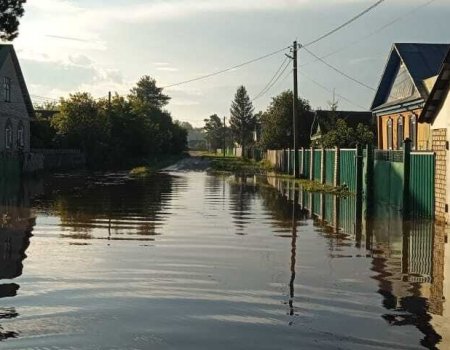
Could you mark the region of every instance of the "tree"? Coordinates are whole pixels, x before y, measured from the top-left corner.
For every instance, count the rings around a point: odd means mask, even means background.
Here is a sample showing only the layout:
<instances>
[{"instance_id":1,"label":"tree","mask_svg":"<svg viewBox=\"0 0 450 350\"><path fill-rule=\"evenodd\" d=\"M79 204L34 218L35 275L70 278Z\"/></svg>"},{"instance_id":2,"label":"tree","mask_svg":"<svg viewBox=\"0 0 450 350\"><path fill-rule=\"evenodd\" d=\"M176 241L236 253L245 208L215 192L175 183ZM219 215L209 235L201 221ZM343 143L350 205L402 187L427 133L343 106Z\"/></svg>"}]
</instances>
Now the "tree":
<instances>
[{"instance_id":1,"label":"tree","mask_svg":"<svg viewBox=\"0 0 450 350\"><path fill-rule=\"evenodd\" d=\"M12 41L18 36L19 18L23 17L24 11L23 5L26 3L26 0L2 0L0 3L0 40L5 41Z\"/></svg>"},{"instance_id":2,"label":"tree","mask_svg":"<svg viewBox=\"0 0 450 350\"><path fill-rule=\"evenodd\" d=\"M60 104L60 113L53 118L51 124L55 129L63 147L76 148L81 149L86 155L88 159L88 163L93 164L104 161L106 157L106 151L107 141L109 137L109 130L105 105L106 103L97 103L89 93L77 93L72 95L67 99L61 99Z\"/></svg>"},{"instance_id":3,"label":"tree","mask_svg":"<svg viewBox=\"0 0 450 350\"><path fill-rule=\"evenodd\" d=\"M213 114L208 119L204 119L205 123L204 129L205 131L206 137L209 147L209 149L215 152L218 148L222 148L223 142L223 124L220 118L217 114Z\"/></svg>"},{"instance_id":4,"label":"tree","mask_svg":"<svg viewBox=\"0 0 450 350\"><path fill-rule=\"evenodd\" d=\"M143 103L154 108L159 109L167 105L170 100L170 96L163 94L163 88L157 87L156 84L156 80L146 75L141 78L137 83L135 87L130 90L129 100L133 103Z\"/></svg>"},{"instance_id":5,"label":"tree","mask_svg":"<svg viewBox=\"0 0 450 350\"><path fill-rule=\"evenodd\" d=\"M239 142L242 148L242 156L245 157L247 145L251 142L256 123L256 119L253 113L254 109L251 101L244 86L240 86L237 90L230 109L231 116L230 121L230 125L233 135L235 141Z\"/></svg>"},{"instance_id":6,"label":"tree","mask_svg":"<svg viewBox=\"0 0 450 350\"><path fill-rule=\"evenodd\" d=\"M261 116L261 139L260 144L265 149L274 149L293 148L293 120L293 92L288 89L272 99L272 101L268 108ZM306 120L307 116L312 111L308 101L303 99L299 99L297 105L299 118ZM300 140L300 145L305 146L306 140ZM305 135L309 138L310 130L305 130Z\"/></svg>"},{"instance_id":7,"label":"tree","mask_svg":"<svg viewBox=\"0 0 450 350\"><path fill-rule=\"evenodd\" d=\"M364 145L369 143L373 143L374 135L367 125L359 123L355 129L347 125L346 121L343 119L337 119L335 125L326 133L322 136L320 142L320 146L324 148L343 147L354 147L358 144Z\"/></svg>"}]
</instances>

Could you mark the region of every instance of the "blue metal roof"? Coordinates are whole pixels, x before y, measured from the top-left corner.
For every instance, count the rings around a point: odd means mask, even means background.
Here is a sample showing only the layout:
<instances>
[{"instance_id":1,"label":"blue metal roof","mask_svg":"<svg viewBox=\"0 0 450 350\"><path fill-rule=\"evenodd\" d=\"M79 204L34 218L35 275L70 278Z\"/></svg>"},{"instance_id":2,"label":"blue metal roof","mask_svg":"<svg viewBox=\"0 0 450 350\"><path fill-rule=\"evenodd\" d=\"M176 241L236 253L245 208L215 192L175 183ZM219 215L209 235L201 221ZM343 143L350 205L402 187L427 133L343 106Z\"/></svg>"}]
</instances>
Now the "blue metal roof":
<instances>
[{"instance_id":1,"label":"blue metal roof","mask_svg":"<svg viewBox=\"0 0 450 350\"><path fill-rule=\"evenodd\" d=\"M450 48L450 44L407 43L396 43L393 46L371 108L373 110L383 105L390 91L394 79L400 63L404 63L422 98L425 102L428 94L422 82L426 79L437 75L440 71L445 57Z\"/></svg>"}]
</instances>

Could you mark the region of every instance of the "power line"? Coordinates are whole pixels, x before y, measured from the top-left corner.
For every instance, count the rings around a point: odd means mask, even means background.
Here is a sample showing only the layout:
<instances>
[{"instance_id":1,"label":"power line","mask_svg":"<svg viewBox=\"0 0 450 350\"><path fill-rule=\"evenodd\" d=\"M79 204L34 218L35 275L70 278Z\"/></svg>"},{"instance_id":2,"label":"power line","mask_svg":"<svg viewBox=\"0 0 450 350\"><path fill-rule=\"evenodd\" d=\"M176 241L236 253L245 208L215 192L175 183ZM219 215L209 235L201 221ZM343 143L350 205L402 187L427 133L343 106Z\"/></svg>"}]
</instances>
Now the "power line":
<instances>
[{"instance_id":1,"label":"power line","mask_svg":"<svg viewBox=\"0 0 450 350\"><path fill-rule=\"evenodd\" d=\"M224 69L208 74L195 78L164 86L161 88L168 88L177 86L197 81L205 79L221 74L228 72L233 70L250 64L267 58L275 55L289 48L291 46L288 46L278 50L256 58L228 68Z\"/></svg>"},{"instance_id":2,"label":"power line","mask_svg":"<svg viewBox=\"0 0 450 350\"><path fill-rule=\"evenodd\" d=\"M305 47L303 47L305 51L327 66L341 75L354 82L370 90L375 91L376 91L376 89L366 84L351 76L332 65L330 64L322 58L318 56L311 51Z\"/></svg>"},{"instance_id":3,"label":"power line","mask_svg":"<svg viewBox=\"0 0 450 350\"><path fill-rule=\"evenodd\" d=\"M299 74L313 83L324 90L330 93L335 93L335 95L341 98L351 104L364 110L367 110L367 107L365 107L353 101L342 95L336 93L323 85L310 77L303 72L300 72Z\"/></svg>"},{"instance_id":4,"label":"power line","mask_svg":"<svg viewBox=\"0 0 450 350\"><path fill-rule=\"evenodd\" d=\"M285 58L280 66L272 77L266 85L252 100L253 101L261 97L270 90L272 86L276 83L287 68L290 62L288 57L285 57Z\"/></svg>"},{"instance_id":5,"label":"power line","mask_svg":"<svg viewBox=\"0 0 450 350\"><path fill-rule=\"evenodd\" d=\"M312 45L328 37L355 21L383 3L386 0L378 0L372 5L364 10L358 14L332 30L311 41L304 44L304 48Z\"/></svg>"},{"instance_id":6,"label":"power line","mask_svg":"<svg viewBox=\"0 0 450 350\"><path fill-rule=\"evenodd\" d=\"M351 42L321 57L323 59L330 57L345 50L347 48L375 35L389 27L393 25L397 22L406 17L411 15L420 9L424 8L428 6L438 0L430 0L425 3L420 5L405 13L401 15L396 17L382 26L376 29L368 34L363 36L358 39ZM321 61L317 59L303 64L299 66L302 67Z\"/></svg>"}]
</instances>

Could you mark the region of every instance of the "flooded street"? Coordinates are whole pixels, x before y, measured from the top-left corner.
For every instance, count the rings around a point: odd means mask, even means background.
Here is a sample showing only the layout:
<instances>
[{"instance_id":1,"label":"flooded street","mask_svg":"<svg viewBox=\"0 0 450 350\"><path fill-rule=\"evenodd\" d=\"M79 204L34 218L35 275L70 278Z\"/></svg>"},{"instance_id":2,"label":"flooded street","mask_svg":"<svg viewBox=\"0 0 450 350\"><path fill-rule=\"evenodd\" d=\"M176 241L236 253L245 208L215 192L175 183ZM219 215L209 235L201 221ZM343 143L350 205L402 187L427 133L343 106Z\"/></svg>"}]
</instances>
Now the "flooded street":
<instances>
[{"instance_id":1,"label":"flooded street","mask_svg":"<svg viewBox=\"0 0 450 350\"><path fill-rule=\"evenodd\" d=\"M1 208L3 219L0 231L0 348L15 349L408 349L431 348L450 349L450 250L444 229L429 222L403 223L397 214L381 207L374 222L363 222L360 231L351 219L353 198L343 199L339 206L339 213L323 214L339 218L339 227L347 229L337 233L319 223L302 204L305 195L310 197L309 204L314 214L313 195L292 193L275 188L265 179L214 176L199 172L158 174L150 179L130 179L122 174L91 176L62 175L22 184L2 184ZM323 203L334 200L324 196Z\"/></svg>"}]
</instances>

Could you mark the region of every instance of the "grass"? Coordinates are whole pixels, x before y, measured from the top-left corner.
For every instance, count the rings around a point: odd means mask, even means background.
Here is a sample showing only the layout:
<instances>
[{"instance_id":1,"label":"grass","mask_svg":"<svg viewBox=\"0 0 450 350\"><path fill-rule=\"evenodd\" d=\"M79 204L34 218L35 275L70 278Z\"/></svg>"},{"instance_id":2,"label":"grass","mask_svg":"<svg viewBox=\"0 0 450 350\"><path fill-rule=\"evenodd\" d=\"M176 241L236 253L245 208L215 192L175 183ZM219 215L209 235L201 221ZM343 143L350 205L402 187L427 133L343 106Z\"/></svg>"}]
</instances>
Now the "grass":
<instances>
[{"instance_id":1,"label":"grass","mask_svg":"<svg viewBox=\"0 0 450 350\"><path fill-rule=\"evenodd\" d=\"M266 160L258 161L228 156L225 157L216 155L206 154L202 156L210 160L210 167L212 172L229 173L236 173L252 175L261 174L266 174L267 172L272 170L272 168Z\"/></svg>"},{"instance_id":2,"label":"grass","mask_svg":"<svg viewBox=\"0 0 450 350\"><path fill-rule=\"evenodd\" d=\"M145 164L132 168L129 172L130 177L148 177L162 169L167 167L176 163L180 160L188 156L187 154L183 154L179 155L169 155L159 156L154 158L148 159L143 162Z\"/></svg>"},{"instance_id":3,"label":"grass","mask_svg":"<svg viewBox=\"0 0 450 350\"><path fill-rule=\"evenodd\" d=\"M140 166L132 169L131 170L129 173L130 176L135 177L146 177L152 174L153 173L150 167L144 166Z\"/></svg>"},{"instance_id":4,"label":"grass","mask_svg":"<svg viewBox=\"0 0 450 350\"><path fill-rule=\"evenodd\" d=\"M309 192L329 193L332 194L345 197L349 196L354 195L348 188L345 184L337 187L327 184L323 184L317 181L306 179L296 179L291 175L275 173L269 173L268 176L285 179L293 181L296 185L300 186L304 191Z\"/></svg>"}]
</instances>

